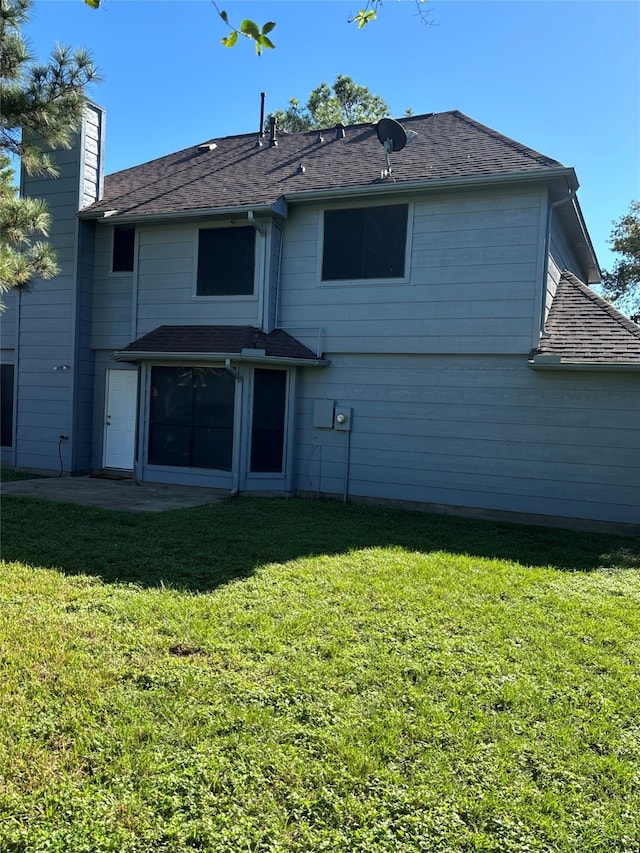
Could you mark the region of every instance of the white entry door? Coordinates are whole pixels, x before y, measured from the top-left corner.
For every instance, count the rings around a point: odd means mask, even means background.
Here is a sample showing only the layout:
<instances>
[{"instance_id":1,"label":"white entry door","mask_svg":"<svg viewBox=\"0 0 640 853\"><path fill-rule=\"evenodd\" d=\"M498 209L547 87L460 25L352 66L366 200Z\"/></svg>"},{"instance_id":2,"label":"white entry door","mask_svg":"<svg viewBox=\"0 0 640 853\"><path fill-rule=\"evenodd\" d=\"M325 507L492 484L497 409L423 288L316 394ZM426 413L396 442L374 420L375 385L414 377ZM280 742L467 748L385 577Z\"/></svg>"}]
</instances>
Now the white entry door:
<instances>
[{"instance_id":1,"label":"white entry door","mask_svg":"<svg viewBox=\"0 0 640 853\"><path fill-rule=\"evenodd\" d=\"M137 407L137 391L138 371L109 369L107 373L107 386L105 420L103 467L130 470L134 469Z\"/></svg>"}]
</instances>

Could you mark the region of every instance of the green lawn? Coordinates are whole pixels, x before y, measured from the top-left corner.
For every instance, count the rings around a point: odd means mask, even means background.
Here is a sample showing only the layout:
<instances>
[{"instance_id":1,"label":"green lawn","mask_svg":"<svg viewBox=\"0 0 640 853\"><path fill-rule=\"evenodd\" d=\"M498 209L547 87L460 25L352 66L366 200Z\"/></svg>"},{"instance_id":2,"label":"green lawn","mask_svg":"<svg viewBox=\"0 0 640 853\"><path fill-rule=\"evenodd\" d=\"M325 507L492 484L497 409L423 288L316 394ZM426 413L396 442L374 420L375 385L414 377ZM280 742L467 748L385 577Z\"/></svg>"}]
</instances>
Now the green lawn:
<instances>
[{"instance_id":1,"label":"green lawn","mask_svg":"<svg viewBox=\"0 0 640 853\"><path fill-rule=\"evenodd\" d=\"M376 851L608 853L640 851L640 541L557 530L517 527L328 502L237 499L217 506L155 514L124 514L7 496L3 500L0 612L0 847L1 853L151 853L273 851L345 853Z\"/></svg>"}]
</instances>

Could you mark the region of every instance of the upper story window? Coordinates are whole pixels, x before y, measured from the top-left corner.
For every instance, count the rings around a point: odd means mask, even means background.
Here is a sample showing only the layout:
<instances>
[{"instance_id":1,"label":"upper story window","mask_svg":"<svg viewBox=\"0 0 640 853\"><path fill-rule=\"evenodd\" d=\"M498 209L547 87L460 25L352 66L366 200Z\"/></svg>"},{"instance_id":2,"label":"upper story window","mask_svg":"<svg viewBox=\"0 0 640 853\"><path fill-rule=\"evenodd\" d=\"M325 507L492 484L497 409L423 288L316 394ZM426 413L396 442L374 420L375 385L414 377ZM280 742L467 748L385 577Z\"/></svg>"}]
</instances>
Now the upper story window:
<instances>
[{"instance_id":1,"label":"upper story window","mask_svg":"<svg viewBox=\"0 0 640 853\"><path fill-rule=\"evenodd\" d=\"M133 270L134 262L135 234L135 227L131 226L114 226L113 236L112 272L129 272Z\"/></svg>"},{"instance_id":2,"label":"upper story window","mask_svg":"<svg viewBox=\"0 0 640 853\"><path fill-rule=\"evenodd\" d=\"M199 229L196 296L222 296L253 295L255 274L255 247L256 239L254 227L244 227Z\"/></svg>"},{"instance_id":3,"label":"upper story window","mask_svg":"<svg viewBox=\"0 0 640 853\"><path fill-rule=\"evenodd\" d=\"M401 278L405 276L405 263L408 211L408 204L328 210L324 211L324 232L322 266L322 280L328 281L358 279Z\"/></svg>"}]
</instances>

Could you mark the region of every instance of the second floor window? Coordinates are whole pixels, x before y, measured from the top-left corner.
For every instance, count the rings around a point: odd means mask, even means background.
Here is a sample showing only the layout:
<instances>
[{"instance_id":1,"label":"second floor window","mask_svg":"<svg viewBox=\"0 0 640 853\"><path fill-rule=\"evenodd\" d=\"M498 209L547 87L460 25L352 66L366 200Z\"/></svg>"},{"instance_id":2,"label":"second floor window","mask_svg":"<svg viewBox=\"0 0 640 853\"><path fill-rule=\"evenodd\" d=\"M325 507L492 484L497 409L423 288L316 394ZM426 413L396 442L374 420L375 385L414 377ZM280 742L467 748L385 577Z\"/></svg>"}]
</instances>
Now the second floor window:
<instances>
[{"instance_id":1,"label":"second floor window","mask_svg":"<svg viewBox=\"0 0 640 853\"><path fill-rule=\"evenodd\" d=\"M255 263L255 231L253 227L236 227L232 228L199 229L197 280L196 296L221 296L254 295Z\"/></svg>"},{"instance_id":2,"label":"second floor window","mask_svg":"<svg viewBox=\"0 0 640 853\"><path fill-rule=\"evenodd\" d=\"M322 269L322 280L328 281L339 280L394 278L402 278L405 274L405 256L407 232L408 204L372 207L325 210L324 215L324 231Z\"/></svg>"},{"instance_id":3,"label":"second floor window","mask_svg":"<svg viewBox=\"0 0 640 853\"><path fill-rule=\"evenodd\" d=\"M113 233L113 244L112 267L112 272L129 272L133 270L134 262L135 236L135 228L132 226L115 226Z\"/></svg>"}]
</instances>

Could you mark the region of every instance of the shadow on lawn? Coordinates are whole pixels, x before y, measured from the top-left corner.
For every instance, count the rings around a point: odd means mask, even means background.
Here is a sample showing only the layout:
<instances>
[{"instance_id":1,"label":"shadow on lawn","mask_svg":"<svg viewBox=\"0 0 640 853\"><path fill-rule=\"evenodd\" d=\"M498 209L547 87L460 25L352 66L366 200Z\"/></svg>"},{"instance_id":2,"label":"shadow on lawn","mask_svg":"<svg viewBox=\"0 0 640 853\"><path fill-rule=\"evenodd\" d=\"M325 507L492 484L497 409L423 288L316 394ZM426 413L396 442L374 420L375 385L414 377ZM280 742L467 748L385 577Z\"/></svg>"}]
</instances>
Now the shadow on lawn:
<instances>
[{"instance_id":1,"label":"shadow on lawn","mask_svg":"<svg viewBox=\"0 0 640 853\"><path fill-rule=\"evenodd\" d=\"M3 500L2 558L38 566L56 568L67 574L92 574L107 582L128 582L147 587L166 586L192 592L206 592L233 580L250 576L260 565L322 554L338 554L361 548L398 546L413 551L443 551L511 561L524 565L549 566L568 571L589 571L601 567L640 567L640 538L622 539L608 535L479 521L402 510L305 499L240 498L218 505L156 513L130 513L101 510L34 499L5 496Z\"/></svg>"}]
</instances>

